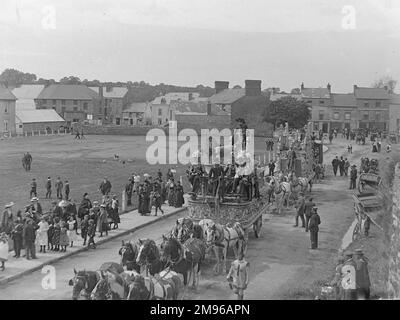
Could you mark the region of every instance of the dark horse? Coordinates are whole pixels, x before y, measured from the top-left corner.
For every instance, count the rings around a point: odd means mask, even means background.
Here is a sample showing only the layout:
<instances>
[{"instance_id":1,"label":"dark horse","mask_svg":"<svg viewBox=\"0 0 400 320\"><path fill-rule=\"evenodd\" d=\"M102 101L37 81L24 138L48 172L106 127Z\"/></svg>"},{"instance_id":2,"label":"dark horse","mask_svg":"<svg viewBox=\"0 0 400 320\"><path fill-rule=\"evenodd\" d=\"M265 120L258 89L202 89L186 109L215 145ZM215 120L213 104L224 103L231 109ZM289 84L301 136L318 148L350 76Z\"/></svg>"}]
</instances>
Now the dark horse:
<instances>
[{"instance_id":1,"label":"dark horse","mask_svg":"<svg viewBox=\"0 0 400 320\"><path fill-rule=\"evenodd\" d=\"M188 238L183 245L176 239L172 237L170 238L163 237L163 242L161 246L163 252L163 256L170 268L172 270L183 275L184 281L184 285L186 286L190 280L190 277L193 276L193 287L196 287L196 276L198 279L201 264L204 259L206 250L205 244L202 240L194 238Z\"/></svg>"},{"instance_id":2,"label":"dark horse","mask_svg":"<svg viewBox=\"0 0 400 320\"><path fill-rule=\"evenodd\" d=\"M84 294L83 296L88 299L89 299L91 293L100 279L100 276L98 272L94 271L90 271L82 270L84 271L79 271L77 272L74 268L74 271L75 275L73 279L69 280L69 285L74 287L73 288L72 299L77 300L81 294L82 290L84 290Z\"/></svg>"},{"instance_id":3,"label":"dark horse","mask_svg":"<svg viewBox=\"0 0 400 320\"><path fill-rule=\"evenodd\" d=\"M190 238L193 237L198 239L202 239L203 237L203 231L201 227L197 224L196 224L189 218L184 217L186 218L181 218L176 221L176 225L174 227L171 232L171 237L176 239L182 244Z\"/></svg>"},{"instance_id":4,"label":"dark horse","mask_svg":"<svg viewBox=\"0 0 400 320\"><path fill-rule=\"evenodd\" d=\"M122 266L126 266L128 271L133 271L133 270L140 274L141 270L140 266L136 261L137 256L139 252L139 245L137 244L133 244L130 242L126 242L122 241L122 246L119 251L119 255L121 256L121 262Z\"/></svg>"},{"instance_id":5,"label":"dark horse","mask_svg":"<svg viewBox=\"0 0 400 320\"><path fill-rule=\"evenodd\" d=\"M153 276L158 273L165 269L165 261L162 261L160 257L160 253L158 248L154 240L148 239L139 239L139 251L137 255L136 262L138 265L147 267L145 272Z\"/></svg>"}]
</instances>

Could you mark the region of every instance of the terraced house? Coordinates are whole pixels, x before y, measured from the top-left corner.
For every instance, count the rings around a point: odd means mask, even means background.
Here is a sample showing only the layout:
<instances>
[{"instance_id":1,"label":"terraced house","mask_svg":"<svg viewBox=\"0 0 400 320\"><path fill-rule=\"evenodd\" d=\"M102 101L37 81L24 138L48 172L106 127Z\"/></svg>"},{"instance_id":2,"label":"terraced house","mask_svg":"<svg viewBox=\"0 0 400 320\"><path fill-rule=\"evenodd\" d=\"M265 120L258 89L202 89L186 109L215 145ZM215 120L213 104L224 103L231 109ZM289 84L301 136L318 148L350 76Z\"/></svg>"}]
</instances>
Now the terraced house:
<instances>
[{"instance_id":1,"label":"terraced house","mask_svg":"<svg viewBox=\"0 0 400 320\"><path fill-rule=\"evenodd\" d=\"M103 110L100 96L94 91L84 85L69 85L55 84L45 87L43 90L35 100L35 102L37 109L52 109L56 110L58 114L66 120L67 126L69 126L73 123L87 121L91 121L100 125L105 118Z\"/></svg>"}]
</instances>

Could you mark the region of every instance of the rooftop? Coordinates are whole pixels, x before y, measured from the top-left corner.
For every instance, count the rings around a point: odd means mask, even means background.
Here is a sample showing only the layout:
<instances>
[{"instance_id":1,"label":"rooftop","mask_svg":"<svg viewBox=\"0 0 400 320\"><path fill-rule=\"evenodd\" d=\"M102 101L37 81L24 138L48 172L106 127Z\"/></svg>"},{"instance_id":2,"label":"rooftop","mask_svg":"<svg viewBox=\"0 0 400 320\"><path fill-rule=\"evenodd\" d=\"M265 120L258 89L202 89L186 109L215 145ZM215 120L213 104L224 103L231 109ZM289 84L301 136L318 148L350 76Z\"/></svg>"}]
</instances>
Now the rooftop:
<instances>
[{"instance_id":1,"label":"rooftop","mask_svg":"<svg viewBox=\"0 0 400 320\"><path fill-rule=\"evenodd\" d=\"M41 109L39 110L16 110L16 116L21 122L26 123L32 123L53 122L65 122L65 121L55 110L51 109Z\"/></svg>"},{"instance_id":2,"label":"rooftop","mask_svg":"<svg viewBox=\"0 0 400 320\"><path fill-rule=\"evenodd\" d=\"M128 89L125 87L112 87L111 86L110 91L105 90L107 89L107 87L103 87L103 97L106 98L122 98L128 93ZM92 90L99 94L99 87L88 87Z\"/></svg>"},{"instance_id":3,"label":"rooftop","mask_svg":"<svg viewBox=\"0 0 400 320\"><path fill-rule=\"evenodd\" d=\"M210 97L209 101L214 104L231 104L243 97L245 96L245 89L241 88L242 89L225 89L222 91Z\"/></svg>"},{"instance_id":4,"label":"rooftop","mask_svg":"<svg viewBox=\"0 0 400 320\"><path fill-rule=\"evenodd\" d=\"M84 85L72 85L54 84L56 85L51 85L43 89L43 90L36 99L51 99L72 100L86 100L99 99L98 94Z\"/></svg>"},{"instance_id":5,"label":"rooftop","mask_svg":"<svg viewBox=\"0 0 400 320\"><path fill-rule=\"evenodd\" d=\"M329 99L330 97L330 93L328 89L326 88L318 87L320 88L304 88L301 90L301 94L303 98L307 98L324 99Z\"/></svg>"},{"instance_id":6,"label":"rooftop","mask_svg":"<svg viewBox=\"0 0 400 320\"><path fill-rule=\"evenodd\" d=\"M354 95L355 94L332 94L333 102L333 106L344 107L356 107L357 105L356 99Z\"/></svg>"},{"instance_id":7,"label":"rooftop","mask_svg":"<svg viewBox=\"0 0 400 320\"><path fill-rule=\"evenodd\" d=\"M176 100L178 101L171 101L171 105L175 107L177 115L178 114L186 114L186 115L199 113L197 114L207 114L207 104L209 103L202 101L198 102L186 101L180 101ZM230 114L229 110L225 110L222 108L212 103L211 108L211 113L214 115L226 115Z\"/></svg>"},{"instance_id":8,"label":"rooftop","mask_svg":"<svg viewBox=\"0 0 400 320\"><path fill-rule=\"evenodd\" d=\"M13 94L9 89L2 86L0 86L0 100L16 100L16 98Z\"/></svg>"},{"instance_id":9,"label":"rooftop","mask_svg":"<svg viewBox=\"0 0 400 320\"><path fill-rule=\"evenodd\" d=\"M18 100L19 99L36 99L45 87L45 85L29 84L24 84L19 87L13 89L12 92Z\"/></svg>"},{"instance_id":10,"label":"rooftop","mask_svg":"<svg viewBox=\"0 0 400 320\"><path fill-rule=\"evenodd\" d=\"M133 103L132 103L123 110L123 112L136 112L143 113L145 112L147 107L148 107L148 103L144 102L135 102Z\"/></svg>"},{"instance_id":11,"label":"rooftop","mask_svg":"<svg viewBox=\"0 0 400 320\"><path fill-rule=\"evenodd\" d=\"M359 99L390 99L389 93L388 93L386 89L382 88L374 88L360 87L356 87L358 88L354 88L354 93L356 98Z\"/></svg>"},{"instance_id":12,"label":"rooftop","mask_svg":"<svg viewBox=\"0 0 400 320\"><path fill-rule=\"evenodd\" d=\"M281 93L277 93L275 94L271 94L270 99L270 101L275 101L282 98L287 97L292 97L298 99L296 100L301 100L302 96L301 94L297 94Z\"/></svg>"}]
</instances>

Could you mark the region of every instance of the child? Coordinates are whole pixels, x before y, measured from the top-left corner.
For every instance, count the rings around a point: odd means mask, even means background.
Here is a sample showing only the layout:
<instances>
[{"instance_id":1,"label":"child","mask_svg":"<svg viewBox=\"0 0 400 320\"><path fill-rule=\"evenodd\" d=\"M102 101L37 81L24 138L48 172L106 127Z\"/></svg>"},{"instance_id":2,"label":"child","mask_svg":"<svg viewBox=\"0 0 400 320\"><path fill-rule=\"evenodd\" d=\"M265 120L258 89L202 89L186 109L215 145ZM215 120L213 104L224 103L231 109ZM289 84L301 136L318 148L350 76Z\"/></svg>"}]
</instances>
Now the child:
<instances>
[{"instance_id":1,"label":"child","mask_svg":"<svg viewBox=\"0 0 400 320\"><path fill-rule=\"evenodd\" d=\"M162 203L162 198L159 192L157 191L155 191L153 195L153 201L155 205L155 216L157 216L157 213L158 209L160 210L163 215L164 213L164 212L161 207Z\"/></svg>"},{"instance_id":2,"label":"child","mask_svg":"<svg viewBox=\"0 0 400 320\"><path fill-rule=\"evenodd\" d=\"M89 221L89 215L85 215L84 218L84 219L81 223L81 234L83 241L84 239L83 246L87 245L86 244L87 236L88 235Z\"/></svg>"},{"instance_id":3,"label":"child","mask_svg":"<svg viewBox=\"0 0 400 320\"><path fill-rule=\"evenodd\" d=\"M67 235L69 239L70 243L70 247L73 247L73 243L77 238L77 236L75 228L76 224L76 220L73 219L75 218L71 215L69 220L68 223L68 228Z\"/></svg>"},{"instance_id":4,"label":"child","mask_svg":"<svg viewBox=\"0 0 400 320\"><path fill-rule=\"evenodd\" d=\"M59 251L60 249L60 233L61 229L60 225L60 221L59 217L56 217L54 220L54 228L53 232L52 243L54 246L54 251Z\"/></svg>"},{"instance_id":5,"label":"child","mask_svg":"<svg viewBox=\"0 0 400 320\"><path fill-rule=\"evenodd\" d=\"M53 220L50 216L49 221L49 227L47 232L48 238L48 250L51 251L49 250L53 251L53 244L54 226Z\"/></svg>"},{"instance_id":6,"label":"child","mask_svg":"<svg viewBox=\"0 0 400 320\"><path fill-rule=\"evenodd\" d=\"M69 239L67 233L67 224L63 221L59 224L61 224L60 233L60 242L59 242L61 249L60 251L62 252L66 252L66 249L69 244Z\"/></svg>"},{"instance_id":7,"label":"child","mask_svg":"<svg viewBox=\"0 0 400 320\"><path fill-rule=\"evenodd\" d=\"M119 207L119 202L116 195L113 195L112 202L111 201L111 206L113 221L114 225L113 229L117 229L120 222L119 211L118 213Z\"/></svg>"},{"instance_id":8,"label":"child","mask_svg":"<svg viewBox=\"0 0 400 320\"><path fill-rule=\"evenodd\" d=\"M92 243L94 250L96 247L94 240L95 233L96 229L96 225L95 227L94 222L91 218L89 221L88 232L89 239L88 244L88 249L90 249L90 246Z\"/></svg>"},{"instance_id":9,"label":"child","mask_svg":"<svg viewBox=\"0 0 400 320\"><path fill-rule=\"evenodd\" d=\"M48 223L45 219L43 216L38 224L39 228L37 231L37 236L36 241L39 246L40 246L40 251L38 252L43 252L43 253L47 252L45 250L46 246L48 243L48 231L49 227Z\"/></svg>"}]
</instances>

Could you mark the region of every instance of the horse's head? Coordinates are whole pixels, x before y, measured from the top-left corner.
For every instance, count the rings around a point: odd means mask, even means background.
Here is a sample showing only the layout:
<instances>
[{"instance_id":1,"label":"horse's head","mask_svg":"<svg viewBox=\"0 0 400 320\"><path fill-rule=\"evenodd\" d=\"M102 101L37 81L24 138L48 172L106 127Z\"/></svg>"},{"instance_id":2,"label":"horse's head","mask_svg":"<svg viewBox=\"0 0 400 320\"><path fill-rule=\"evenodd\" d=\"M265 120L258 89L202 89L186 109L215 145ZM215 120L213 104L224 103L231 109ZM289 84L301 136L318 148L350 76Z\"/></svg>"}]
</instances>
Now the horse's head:
<instances>
[{"instance_id":1,"label":"horse's head","mask_svg":"<svg viewBox=\"0 0 400 320\"><path fill-rule=\"evenodd\" d=\"M166 261L176 262L180 257L179 249L181 246L178 240L174 238L168 238L164 236L163 237L163 241L161 245L162 253L162 258L165 262Z\"/></svg>"},{"instance_id":2,"label":"horse's head","mask_svg":"<svg viewBox=\"0 0 400 320\"><path fill-rule=\"evenodd\" d=\"M159 252L157 247L154 241L149 239L139 239L139 248L136 260L137 263L143 265L155 260L155 259L159 258Z\"/></svg>"},{"instance_id":3,"label":"horse's head","mask_svg":"<svg viewBox=\"0 0 400 320\"><path fill-rule=\"evenodd\" d=\"M69 281L69 286L73 286L72 299L74 300L78 300L82 291L83 290L87 291L88 287L88 276L86 272L87 271L81 271L77 272L74 268L75 277L70 280Z\"/></svg>"},{"instance_id":4,"label":"horse's head","mask_svg":"<svg viewBox=\"0 0 400 320\"><path fill-rule=\"evenodd\" d=\"M101 279L100 279L91 293L91 300L108 300L112 298L112 292L108 277L108 276L101 272Z\"/></svg>"},{"instance_id":5,"label":"horse's head","mask_svg":"<svg viewBox=\"0 0 400 320\"><path fill-rule=\"evenodd\" d=\"M131 242L126 242L122 241L122 246L119 251L119 255L121 256L121 263L123 266L127 264L129 262L136 262L137 252L138 254L136 245L135 247Z\"/></svg>"},{"instance_id":6,"label":"horse's head","mask_svg":"<svg viewBox=\"0 0 400 320\"><path fill-rule=\"evenodd\" d=\"M186 241L190 237L193 227L193 222L189 219L178 219L175 226L173 235L178 241L182 243Z\"/></svg>"},{"instance_id":7,"label":"horse's head","mask_svg":"<svg viewBox=\"0 0 400 320\"><path fill-rule=\"evenodd\" d=\"M212 245L217 239L217 235L218 231L216 225L214 224L215 225L208 226L205 231L205 235L206 243L208 246Z\"/></svg>"},{"instance_id":8,"label":"horse's head","mask_svg":"<svg viewBox=\"0 0 400 320\"><path fill-rule=\"evenodd\" d=\"M135 276L132 282L129 286L129 290L127 298L127 300L148 300L150 297L150 293L148 289L146 288L144 279L142 276L138 275L139 276Z\"/></svg>"}]
</instances>

